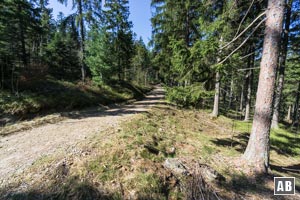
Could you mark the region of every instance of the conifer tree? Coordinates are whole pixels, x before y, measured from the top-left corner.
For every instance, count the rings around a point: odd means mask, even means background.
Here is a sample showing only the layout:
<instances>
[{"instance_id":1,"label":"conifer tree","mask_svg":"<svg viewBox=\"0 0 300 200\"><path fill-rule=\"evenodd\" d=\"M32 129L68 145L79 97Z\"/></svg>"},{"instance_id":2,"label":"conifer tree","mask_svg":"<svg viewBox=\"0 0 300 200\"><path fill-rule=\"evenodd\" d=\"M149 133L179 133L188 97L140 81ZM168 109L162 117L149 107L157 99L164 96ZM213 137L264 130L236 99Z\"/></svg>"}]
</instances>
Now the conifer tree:
<instances>
[{"instance_id":1,"label":"conifer tree","mask_svg":"<svg viewBox=\"0 0 300 200\"><path fill-rule=\"evenodd\" d=\"M92 13L98 12L98 15L101 9L101 5L102 1L100 0L94 0L90 1L86 0L73 0L72 3L72 9L76 8L76 16L77 26L79 27L80 35L80 46L81 74L81 78L84 83L85 81L86 76L85 55L85 49L86 31L86 27L85 22L88 21L95 21L94 16L96 16ZM69 0L58 0L59 2L64 4L67 5L68 1Z\"/></svg>"},{"instance_id":2,"label":"conifer tree","mask_svg":"<svg viewBox=\"0 0 300 200\"><path fill-rule=\"evenodd\" d=\"M114 72L117 72L118 78L120 80L126 80L128 75L127 72L130 66L130 62L133 54L133 34L131 29L132 27L132 22L129 21L129 13L130 15L128 4L128 0L106 0L105 9L103 13L104 17L104 23L103 28L108 34L109 39L112 46L112 50L109 56L113 63L111 67L113 68Z\"/></svg>"},{"instance_id":3,"label":"conifer tree","mask_svg":"<svg viewBox=\"0 0 300 200\"><path fill-rule=\"evenodd\" d=\"M284 12L285 0L269 0L268 4L266 24L264 40L264 45L260 67L260 72L257 95L252 130L244 156L250 164L254 166L256 172L261 173L266 173L269 166L269 139L271 120L272 106L275 82L275 77L279 52L279 48L280 44Z\"/></svg>"}]
</instances>

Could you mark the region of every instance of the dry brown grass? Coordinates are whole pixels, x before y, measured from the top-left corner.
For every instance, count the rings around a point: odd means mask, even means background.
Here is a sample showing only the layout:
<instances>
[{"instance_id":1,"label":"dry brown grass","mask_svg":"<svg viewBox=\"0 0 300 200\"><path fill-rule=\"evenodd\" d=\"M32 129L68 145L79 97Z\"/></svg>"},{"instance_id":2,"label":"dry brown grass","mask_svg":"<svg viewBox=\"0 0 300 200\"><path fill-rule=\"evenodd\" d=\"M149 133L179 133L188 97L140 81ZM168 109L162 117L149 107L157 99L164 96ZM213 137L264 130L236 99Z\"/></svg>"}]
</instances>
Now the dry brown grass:
<instances>
[{"instance_id":1,"label":"dry brown grass","mask_svg":"<svg viewBox=\"0 0 300 200\"><path fill-rule=\"evenodd\" d=\"M62 154L56 158L46 157L35 163L30 170L25 172L23 177L18 177L18 183L7 189L20 188L25 181L29 186L23 191L19 189L19 194L27 197L33 194L41 199L42 194L46 197L57 197L61 199L70 196L74 199L94 198L123 199L184 199L188 198L187 187L193 187L193 182L187 182L189 178L179 178L163 167L163 163L166 158L175 157L181 159L187 167L193 168L196 163L205 163L227 179L220 183L215 183L211 185L220 198L227 199L274 199L273 192L272 175L264 176L250 177L241 170L235 161L243 152L247 138L244 132L248 125L223 117L216 119L211 119L209 113L202 111L180 110L167 106L160 106L145 114L139 115L129 122L124 123L121 127L109 130L104 138L95 136L90 142L78 145L78 151L67 154ZM272 165L279 166L299 163L299 157L282 154L272 150ZM272 173L280 176L297 175L288 171L282 171L273 168ZM155 148L159 153L151 152L145 145ZM198 184L200 179L193 178L194 182ZM170 151L175 148L175 152ZM31 191L30 193L24 191Z\"/></svg>"}]
</instances>

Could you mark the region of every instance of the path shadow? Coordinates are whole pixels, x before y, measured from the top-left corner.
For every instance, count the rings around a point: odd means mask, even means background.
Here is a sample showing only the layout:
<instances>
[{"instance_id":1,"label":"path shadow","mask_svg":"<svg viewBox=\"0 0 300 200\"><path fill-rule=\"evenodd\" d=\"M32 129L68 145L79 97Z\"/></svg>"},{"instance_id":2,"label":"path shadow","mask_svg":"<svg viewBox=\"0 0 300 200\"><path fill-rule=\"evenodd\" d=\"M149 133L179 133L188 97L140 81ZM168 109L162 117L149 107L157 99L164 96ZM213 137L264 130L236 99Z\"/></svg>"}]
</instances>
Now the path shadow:
<instances>
[{"instance_id":1,"label":"path shadow","mask_svg":"<svg viewBox=\"0 0 300 200\"><path fill-rule=\"evenodd\" d=\"M142 100L134 102L135 103L129 103L125 105L118 105L116 104L110 105L108 109L93 109L85 111L74 112L66 113L62 113L62 116L65 117L72 119L81 119L91 117L96 117L117 116L121 116L135 114L144 113L148 113L148 109L149 109L154 106L161 105L167 105L169 104L161 100L164 98L164 91L158 90L156 89L148 94L148 96Z\"/></svg>"},{"instance_id":2,"label":"path shadow","mask_svg":"<svg viewBox=\"0 0 300 200\"><path fill-rule=\"evenodd\" d=\"M135 109L125 108L120 108L116 109L112 109L100 111L92 111L73 113L66 113L61 115L64 117L66 117L70 119L81 119L94 117L98 117L117 116L122 116L135 114L144 113L148 113L148 111L139 110Z\"/></svg>"},{"instance_id":3,"label":"path shadow","mask_svg":"<svg viewBox=\"0 0 300 200\"><path fill-rule=\"evenodd\" d=\"M165 93L165 91L161 88L157 88L149 92L147 96L141 100L137 101L131 100L126 103L120 104L115 103L108 106L96 107L91 107L84 110L81 110L69 112L64 112L58 114L63 118L74 119L78 119L102 117L113 116L123 116L137 114L142 114L149 113L148 111L151 107L163 105L169 105L168 103L163 101ZM4 132L3 135L7 135ZM40 125L44 124L45 123L41 123ZM17 131L14 132L18 132L18 129Z\"/></svg>"}]
</instances>

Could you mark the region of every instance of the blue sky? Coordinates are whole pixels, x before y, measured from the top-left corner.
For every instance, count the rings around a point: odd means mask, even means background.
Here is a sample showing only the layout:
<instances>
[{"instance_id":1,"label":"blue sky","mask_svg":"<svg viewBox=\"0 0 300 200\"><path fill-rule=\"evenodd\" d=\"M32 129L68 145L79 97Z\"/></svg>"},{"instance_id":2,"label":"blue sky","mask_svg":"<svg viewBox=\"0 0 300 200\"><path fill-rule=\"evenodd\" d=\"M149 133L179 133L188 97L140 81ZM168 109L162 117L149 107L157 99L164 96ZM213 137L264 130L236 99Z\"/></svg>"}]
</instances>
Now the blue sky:
<instances>
[{"instance_id":1,"label":"blue sky","mask_svg":"<svg viewBox=\"0 0 300 200\"><path fill-rule=\"evenodd\" d=\"M130 17L129 18L133 23L133 30L137 35L139 37L141 36L146 44L147 44L149 40L151 37L151 24L150 19L151 17L150 0L129 0L130 13ZM71 1L69 0L68 6L66 8L64 4L59 4L57 0L50 0L49 3L50 3L48 7L53 8L53 15L55 19L60 11L66 15L67 15L73 12L71 9Z\"/></svg>"}]
</instances>

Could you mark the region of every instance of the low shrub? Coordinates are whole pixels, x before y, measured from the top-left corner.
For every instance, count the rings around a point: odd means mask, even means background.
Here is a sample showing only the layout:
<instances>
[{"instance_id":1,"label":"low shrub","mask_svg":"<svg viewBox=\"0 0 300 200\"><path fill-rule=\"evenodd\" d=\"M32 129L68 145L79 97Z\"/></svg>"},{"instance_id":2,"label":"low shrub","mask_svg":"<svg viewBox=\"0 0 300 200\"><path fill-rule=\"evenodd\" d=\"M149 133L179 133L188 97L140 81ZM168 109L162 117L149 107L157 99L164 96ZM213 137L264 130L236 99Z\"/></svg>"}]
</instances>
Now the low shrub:
<instances>
[{"instance_id":1,"label":"low shrub","mask_svg":"<svg viewBox=\"0 0 300 200\"><path fill-rule=\"evenodd\" d=\"M199 107L204 105L206 100L208 100L212 98L214 94L213 92L205 90L205 89L202 84L193 84L195 85L187 86L180 86L168 88L167 89L166 99L170 102L174 103L179 106L182 107L191 107L189 106L195 107Z\"/></svg>"}]
</instances>

